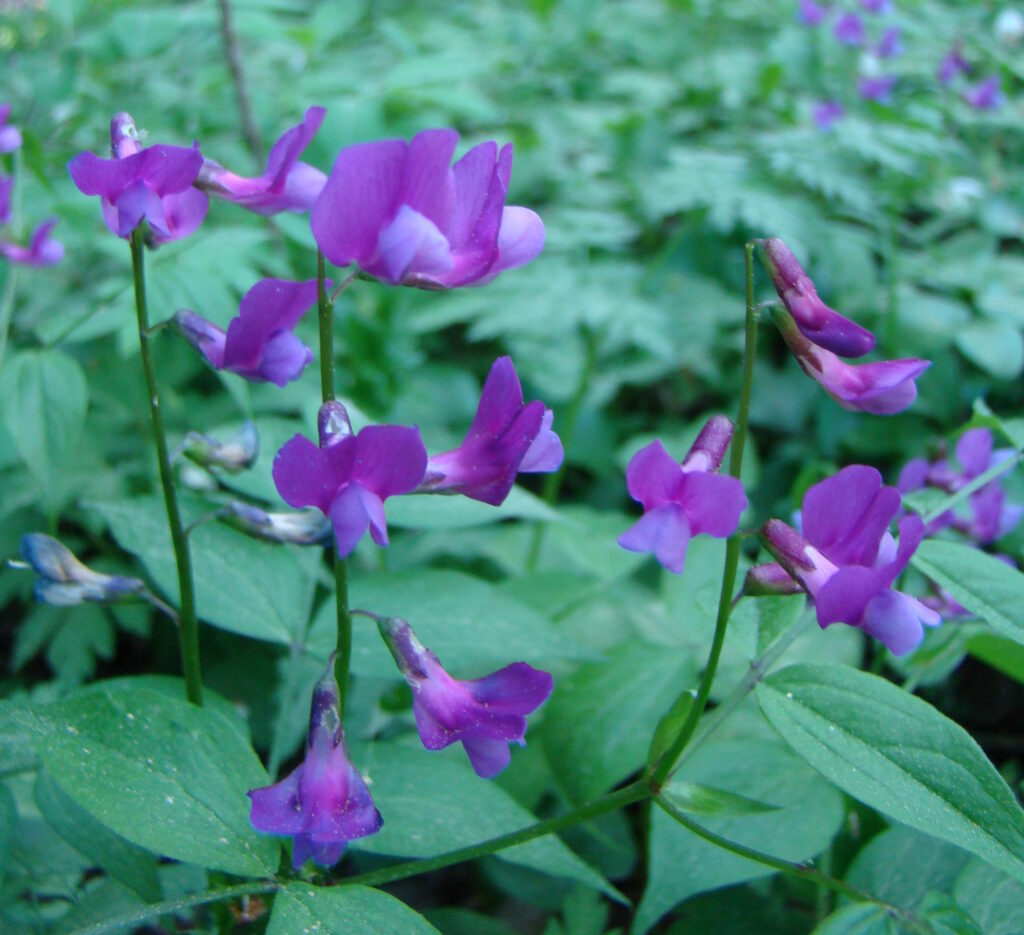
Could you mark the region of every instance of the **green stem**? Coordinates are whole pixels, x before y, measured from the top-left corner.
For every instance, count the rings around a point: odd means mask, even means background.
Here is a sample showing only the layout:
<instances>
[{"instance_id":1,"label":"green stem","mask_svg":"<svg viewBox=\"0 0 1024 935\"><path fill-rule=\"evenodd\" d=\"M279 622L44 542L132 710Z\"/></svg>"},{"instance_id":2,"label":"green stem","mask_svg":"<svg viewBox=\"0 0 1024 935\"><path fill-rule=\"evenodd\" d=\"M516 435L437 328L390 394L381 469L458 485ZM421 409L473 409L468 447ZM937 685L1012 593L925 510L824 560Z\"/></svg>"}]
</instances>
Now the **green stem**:
<instances>
[{"instance_id":1,"label":"green stem","mask_svg":"<svg viewBox=\"0 0 1024 935\"><path fill-rule=\"evenodd\" d=\"M233 26L229 0L219 0L221 33L225 53L234 88L244 135L251 153L257 161L261 159L262 147L258 129L254 120L249 96L246 87L236 35Z\"/></svg>"},{"instance_id":2,"label":"green stem","mask_svg":"<svg viewBox=\"0 0 1024 935\"><path fill-rule=\"evenodd\" d=\"M335 588L336 622L337 637L336 641L335 676L338 684L340 714L344 715L346 704L352 648L352 621L348 606L347 560L338 555L335 546L332 552ZM333 326L334 322L333 297L327 295L325 259L321 251L317 252L317 281L320 363L322 401L326 403L335 399ZM350 276L343 286L352 281Z\"/></svg>"},{"instance_id":3,"label":"green stem","mask_svg":"<svg viewBox=\"0 0 1024 935\"><path fill-rule=\"evenodd\" d=\"M403 862L392 866L345 878L341 882L346 885L381 885L469 860L491 855L497 852L561 830L606 813L619 809L648 797L649 791L644 780L639 780L623 788L577 808L559 817L548 819L527 827L478 844L461 848L433 857Z\"/></svg>"},{"instance_id":4,"label":"green stem","mask_svg":"<svg viewBox=\"0 0 1024 935\"><path fill-rule=\"evenodd\" d=\"M559 430L561 437L567 445L571 441L582 405L596 365L599 339L593 332L587 331L584 336L585 344L585 358L576 390L560 419ZM567 470L567 460L563 460L561 467L556 471L546 475L542 484L541 497L549 505L553 505L557 498ZM534 528L525 566L527 573L535 570L539 558L547 523L538 521Z\"/></svg>"},{"instance_id":5,"label":"green stem","mask_svg":"<svg viewBox=\"0 0 1024 935\"><path fill-rule=\"evenodd\" d=\"M7 274L5 279L3 295L0 299L0 367L2 365L6 347L13 309L16 288L17 266L12 263L7 263Z\"/></svg>"},{"instance_id":6,"label":"green stem","mask_svg":"<svg viewBox=\"0 0 1024 935\"><path fill-rule=\"evenodd\" d=\"M885 326L885 341L887 356L895 356L897 347L899 306L897 292L898 273L896 219L890 215L886 233L885 252L884 260L885 265L887 300L887 306Z\"/></svg>"},{"instance_id":7,"label":"green stem","mask_svg":"<svg viewBox=\"0 0 1024 935\"><path fill-rule=\"evenodd\" d=\"M141 357L146 381L149 407L157 452L159 471L177 569L180 597L180 624L178 629L187 699L194 704L202 705L202 690L198 628L190 553L179 510L160 405L155 370L150 353L148 332L149 326L145 284L143 232L138 228L132 233L130 241L134 281L134 290L139 332Z\"/></svg>"},{"instance_id":8,"label":"green stem","mask_svg":"<svg viewBox=\"0 0 1024 935\"><path fill-rule=\"evenodd\" d=\"M719 661L731 612L740 553L741 535L735 534L728 539L715 630L707 664L703 673L696 697L675 740L651 770L650 783L655 790L660 789L671 773L678 759L694 734L708 701ZM729 471L731 476L739 479L748 427L756 347L757 319L754 297L754 282L753 259L755 244L749 241L745 246L746 286L745 340L743 372L739 407L735 430L731 445Z\"/></svg>"},{"instance_id":9,"label":"green stem","mask_svg":"<svg viewBox=\"0 0 1024 935\"><path fill-rule=\"evenodd\" d=\"M983 473L961 488L922 517L923 522L927 524L932 522L964 500L976 491L998 477L1009 472L1020 463L1022 456L1021 452L1016 452L1010 457L994 465Z\"/></svg>"}]
</instances>

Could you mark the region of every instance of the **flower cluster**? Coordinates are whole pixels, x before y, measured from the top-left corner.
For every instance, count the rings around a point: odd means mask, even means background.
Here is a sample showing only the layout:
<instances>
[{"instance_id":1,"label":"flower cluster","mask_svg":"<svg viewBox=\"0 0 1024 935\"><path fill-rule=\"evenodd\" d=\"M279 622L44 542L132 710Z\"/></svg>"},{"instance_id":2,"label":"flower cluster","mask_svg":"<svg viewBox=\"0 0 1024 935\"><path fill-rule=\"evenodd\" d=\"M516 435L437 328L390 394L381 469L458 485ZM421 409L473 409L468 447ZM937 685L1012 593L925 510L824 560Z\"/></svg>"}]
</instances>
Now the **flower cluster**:
<instances>
[{"instance_id":1,"label":"flower cluster","mask_svg":"<svg viewBox=\"0 0 1024 935\"><path fill-rule=\"evenodd\" d=\"M838 356L861 357L874 347L875 339L872 333L826 306L818 296L815 287L786 245L776 237L760 241L764 261L783 306L772 308L772 316L784 340L805 373L817 382L843 408L878 414L893 414L910 407L917 395L915 380L930 366L930 361L913 358L853 365L847 363Z\"/></svg>"},{"instance_id":2,"label":"flower cluster","mask_svg":"<svg viewBox=\"0 0 1024 935\"><path fill-rule=\"evenodd\" d=\"M64 247L60 242L52 238L51 233L57 222L57 218L49 218L38 225L31 235L27 246L0 237L0 256L12 263L31 266L46 266L56 264L64 257ZM14 152L21 147L23 140L20 130L10 123L11 105L3 103L0 107L0 156ZM0 228L12 222L12 202L15 179L0 172Z\"/></svg>"}]
</instances>

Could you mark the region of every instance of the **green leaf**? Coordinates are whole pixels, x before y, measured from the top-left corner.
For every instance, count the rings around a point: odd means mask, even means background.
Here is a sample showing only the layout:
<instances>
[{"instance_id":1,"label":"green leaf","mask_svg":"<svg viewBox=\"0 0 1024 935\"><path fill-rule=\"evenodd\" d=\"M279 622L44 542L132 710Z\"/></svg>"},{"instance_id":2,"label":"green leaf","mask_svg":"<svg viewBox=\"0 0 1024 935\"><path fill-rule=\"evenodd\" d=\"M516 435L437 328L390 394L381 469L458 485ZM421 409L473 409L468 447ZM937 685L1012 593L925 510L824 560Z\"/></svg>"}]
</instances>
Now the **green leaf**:
<instances>
[{"instance_id":1,"label":"green leaf","mask_svg":"<svg viewBox=\"0 0 1024 935\"><path fill-rule=\"evenodd\" d=\"M486 667L518 660L540 663L553 658L579 658L585 651L561 633L545 617L485 581L460 572L438 569L420 569L397 574L377 574L353 580L350 590L350 605L383 615L406 617L422 642L430 648L453 675L464 677L483 675ZM385 678L398 678L394 662L370 620L358 619L354 623L352 671L360 675ZM322 605L309 632L308 650L324 660L335 647L335 610L332 600Z\"/></svg>"},{"instance_id":2,"label":"green leaf","mask_svg":"<svg viewBox=\"0 0 1024 935\"><path fill-rule=\"evenodd\" d=\"M423 917L394 897L377 889L361 886L345 886L321 887L295 882L278 891L274 900L274 909L267 930L267 935L299 935L304 932L319 935L379 935L386 933L405 935L441 935Z\"/></svg>"},{"instance_id":3,"label":"green leaf","mask_svg":"<svg viewBox=\"0 0 1024 935\"><path fill-rule=\"evenodd\" d=\"M1024 369L1024 339L1017 328L1004 322L978 320L971 322L958 331L955 340L956 346L970 361L998 380L1015 380Z\"/></svg>"},{"instance_id":4,"label":"green leaf","mask_svg":"<svg viewBox=\"0 0 1024 935\"><path fill-rule=\"evenodd\" d=\"M257 834L249 825L247 790L268 784L268 777L237 726L209 707L202 709L126 679L114 685L100 684L53 705L25 711L39 757L63 791L98 820L129 841L164 856L239 875L265 876L277 870L278 841Z\"/></svg>"},{"instance_id":5,"label":"green leaf","mask_svg":"<svg viewBox=\"0 0 1024 935\"><path fill-rule=\"evenodd\" d=\"M919 547L912 560L915 567L947 591L965 607L983 619L1002 635L1024 645L1024 574L978 549L942 540L925 540Z\"/></svg>"},{"instance_id":6,"label":"green leaf","mask_svg":"<svg viewBox=\"0 0 1024 935\"><path fill-rule=\"evenodd\" d=\"M781 670L756 689L763 712L788 743L812 766L852 796L900 822L968 850L1017 878L1024 879L1024 814L1009 788L968 733L929 705L879 677L846 667L800 665Z\"/></svg>"},{"instance_id":7,"label":"green leaf","mask_svg":"<svg viewBox=\"0 0 1024 935\"><path fill-rule=\"evenodd\" d=\"M696 666L677 650L638 642L617 645L609 654L608 662L585 665L567 679L559 679L544 711L544 719L540 735L555 775L572 800L582 803L604 792L643 766L653 730L678 693L697 680Z\"/></svg>"},{"instance_id":8,"label":"green leaf","mask_svg":"<svg viewBox=\"0 0 1024 935\"><path fill-rule=\"evenodd\" d=\"M514 486L505 501L498 507L460 496L433 495L398 497L388 502L387 518L390 527L437 530L465 528L488 524L512 518L547 522L560 521L559 514L539 498L520 487Z\"/></svg>"},{"instance_id":9,"label":"green leaf","mask_svg":"<svg viewBox=\"0 0 1024 935\"><path fill-rule=\"evenodd\" d=\"M901 935L901 929L890 911L872 903L857 903L838 910L823 920L821 924L814 929L812 935Z\"/></svg>"},{"instance_id":10,"label":"green leaf","mask_svg":"<svg viewBox=\"0 0 1024 935\"><path fill-rule=\"evenodd\" d=\"M380 833L352 842L352 847L376 853L413 858L429 857L531 826L538 820L495 783L482 780L473 773L459 744L440 752L425 751L417 744L377 743L360 754L354 750L357 766L371 778L370 789L385 821ZM498 858L552 875L579 881L621 900L621 895L553 834L496 853Z\"/></svg>"},{"instance_id":11,"label":"green leaf","mask_svg":"<svg viewBox=\"0 0 1024 935\"><path fill-rule=\"evenodd\" d=\"M1020 683L1024 685L1024 645L993 634L982 633L970 637L965 644L968 653Z\"/></svg>"},{"instance_id":12,"label":"green leaf","mask_svg":"<svg viewBox=\"0 0 1024 935\"><path fill-rule=\"evenodd\" d=\"M687 718L696 698L696 689L691 689L679 695L674 701L670 710L659 720L652 737L647 759L648 765L654 766L669 749L681 730Z\"/></svg>"},{"instance_id":13,"label":"green leaf","mask_svg":"<svg viewBox=\"0 0 1024 935\"><path fill-rule=\"evenodd\" d=\"M958 905L971 915L985 935L1018 935L1024 931L1024 885L983 862L974 858L963 870L953 886L953 895Z\"/></svg>"},{"instance_id":14,"label":"green leaf","mask_svg":"<svg viewBox=\"0 0 1024 935\"><path fill-rule=\"evenodd\" d=\"M221 524L207 523L195 529L189 537L199 618L213 626L254 638L287 645L299 638L306 626L311 596L311 575L291 548L255 540ZM176 605L178 601L177 571L163 501L156 496L89 504L104 517L120 546L140 557L159 589Z\"/></svg>"},{"instance_id":15,"label":"green leaf","mask_svg":"<svg viewBox=\"0 0 1024 935\"><path fill-rule=\"evenodd\" d=\"M705 786L776 807L772 811L702 818L700 823L718 834L752 848L792 861L805 861L827 847L843 820L842 797L787 749L759 718L758 727L765 739L709 740L685 760L677 776L679 781ZM648 884L636 917L634 933L642 935L673 907L696 894L773 874L772 868L727 852L697 837L658 808L652 811Z\"/></svg>"},{"instance_id":16,"label":"green leaf","mask_svg":"<svg viewBox=\"0 0 1024 935\"><path fill-rule=\"evenodd\" d=\"M14 799L6 784L0 782L0 883L4 880L5 873L18 821L18 814Z\"/></svg>"},{"instance_id":17,"label":"green leaf","mask_svg":"<svg viewBox=\"0 0 1024 935\"><path fill-rule=\"evenodd\" d=\"M767 803L704 785L675 779L664 791L664 795L669 801L683 812L697 817L720 816L732 816L776 811L780 806Z\"/></svg>"}]
</instances>

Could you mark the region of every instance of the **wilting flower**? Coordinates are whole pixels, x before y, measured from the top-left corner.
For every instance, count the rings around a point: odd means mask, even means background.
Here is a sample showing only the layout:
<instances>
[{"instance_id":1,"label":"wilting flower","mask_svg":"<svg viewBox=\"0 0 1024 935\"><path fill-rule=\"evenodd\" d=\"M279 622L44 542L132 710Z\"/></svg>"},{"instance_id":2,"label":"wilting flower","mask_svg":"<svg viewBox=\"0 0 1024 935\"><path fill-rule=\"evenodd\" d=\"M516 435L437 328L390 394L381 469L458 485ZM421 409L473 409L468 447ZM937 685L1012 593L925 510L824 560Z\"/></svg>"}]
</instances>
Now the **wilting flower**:
<instances>
[{"instance_id":1,"label":"wilting flower","mask_svg":"<svg viewBox=\"0 0 1024 935\"><path fill-rule=\"evenodd\" d=\"M510 761L509 742L525 746L526 716L537 708L550 696L553 685L552 676L523 662L516 662L485 677L467 681L455 679L446 672L435 654L420 643L405 620L377 617L378 627L399 668L412 690L414 716L422 742L428 750L437 750L461 741L475 772L483 778L491 778L506 768Z\"/></svg>"},{"instance_id":2,"label":"wilting flower","mask_svg":"<svg viewBox=\"0 0 1024 935\"><path fill-rule=\"evenodd\" d=\"M221 509L220 516L224 521L251 536L269 541L302 545L327 545L332 537L331 521L314 508L290 513L266 511L251 504L232 500Z\"/></svg>"},{"instance_id":3,"label":"wilting flower","mask_svg":"<svg viewBox=\"0 0 1024 935\"><path fill-rule=\"evenodd\" d=\"M878 57L883 59L901 56L905 50L902 38L902 31L897 27L890 27L884 33L876 49L876 53Z\"/></svg>"},{"instance_id":4,"label":"wilting flower","mask_svg":"<svg viewBox=\"0 0 1024 935\"><path fill-rule=\"evenodd\" d=\"M818 129L824 132L831 130L835 123L845 115L845 109L842 104L837 101L822 101L815 106L812 114L812 118Z\"/></svg>"},{"instance_id":5,"label":"wilting flower","mask_svg":"<svg viewBox=\"0 0 1024 935\"><path fill-rule=\"evenodd\" d=\"M862 20L857 14L850 12L842 14L837 18L834 29L835 38L843 45L852 46L859 46L863 44L865 37L865 32Z\"/></svg>"},{"instance_id":6,"label":"wilting flower","mask_svg":"<svg viewBox=\"0 0 1024 935\"><path fill-rule=\"evenodd\" d=\"M350 761L341 720L338 687L334 675L334 656L313 692L305 759L287 778L273 785L248 791L251 802L250 822L258 832L293 837L293 866L296 870L311 857L319 866L330 867L339 861L348 841L372 834L379 830L383 822L363 779Z\"/></svg>"},{"instance_id":7,"label":"wilting flower","mask_svg":"<svg viewBox=\"0 0 1024 935\"><path fill-rule=\"evenodd\" d=\"M556 471L562 464L563 452L561 441L551 429L554 414L538 400L524 405L523 392L511 359L506 356L495 361L484 385L476 413L466 437L458 448L429 458L420 491L461 493L469 498L499 506L510 492L518 472L541 473Z\"/></svg>"},{"instance_id":8,"label":"wilting flower","mask_svg":"<svg viewBox=\"0 0 1024 935\"><path fill-rule=\"evenodd\" d=\"M238 204L260 214L269 215L284 211L304 212L310 210L324 187L326 174L298 159L322 124L326 110L321 107L310 107L306 112L302 123L286 131L271 148L263 174L255 178L240 176L230 172L212 159L205 159L195 184L199 188L218 198Z\"/></svg>"},{"instance_id":9,"label":"wilting flower","mask_svg":"<svg viewBox=\"0 0 1024 935\"><path fill-rule=\"evenodd\" d=\"M971 66L960 50L959 45L954 45L947 53L941 61L937 74L938 80L944 84L949 84L959 73L968 74L971 70Z\"/></svg>"},{"instance_id":10,"label":"wilting flower","mask_svg":"<svg viewBox=\"0 0 1024 935\"><path fill-rule=\"evenodd\" d=\"M869 77L861 77L858 81L858 92L862 99L883 103L889 103L892 91L898 81L898 77L893 75L878 75Z\"/></svg>"},{"instance_id":11,"label":"wilting flower","mask_svg":"<svg viewBox=\"0 0 1024 935\"><path fill-rule=\"evenodd\" d=\"M1000 78L996 76L991 76L963 92L963 97L966 103L976 110L994 110L999 108L1003 102Z\"/></svg>"},{"instance_id":12,"label":"wilting flower","mask_svg":"<svg viewBox=\"0 0 1024 935\"><path fill-rule=\"evenodd\" d=\"M427 456L417 428L391 425L368 426L354 435L343 406L339 403L325 403L320 412L320 446L297 434L280 449L273 463L273 477L280 495L292 508L315 506L331 519L340 557L351 552L368 527L374 542L385 547L388 541L383 501L389 496L411 492L424 478Z\"/></svg>"},{"instance_id":13,"label":"wilting flower","mask_svg":"<svg viewBox=\"0 0 1024 935\"><path fill-rule=\"evenodd\" d=\"M454 130L437 129L421 132L410 141L391 140L353 145L342 150L311 215L312 231L320 250L337 266L355 263L365 272L383 281L438 289L487 282L502 271L526 264L539 254L544 244L544 227L540 218L528 208L504 205L512 166L512 146L487 142L474 147L453 166L449 166L459 138Z\"/></svg>"},{"instance_id":14,"label":"wilting flower","mask_svg":"<svg viewBox=\"0 0 1024 935\"><path fill-rule=\"evenodd\" d=\"M57 222L57 218L51 218L39 225L33 233L27 247L0 240L0 255L13 263L32 266L46 266L58 263L64 255L64 247L62 243L52 238L50 233Z\"/></svg>"},{"instance_id":15,"label":"wilting flower","mask_svg":"<svg viewBox=\"0 0 1024 935\"><path fill-rule=\"evenodd\" d=\"M824 20L828 13L828 9L813 0L799 0L799 9L798 18L801 23L808 26L817 26Z\"/></svg>"},{"instance_id":16,"label":"wilting flower","mask_svg":"<svg viewBox=\"0 0 1024 935\"><path fill-rule=\"evenodd\" d=\"M792 316L801 333L815 344L847 357L858 357L871 351L876 341L873 333L828 307L820 298L813 283L784 242L776 237L759 241L765 266L781 299Z\"/></svg>"},{"instance_id":17,"label":"wilting flower","mask_svg":"<svg viewBox=\"0 0 1024 935\"><path fill-rule=\"evenodd\" d=\"M57 540L45 534L33 533L22 537L20 550L22 556L38 576L35 586L35 599L42 603L58 606L72 606L83 602L107 604L150 598L145 583L138 578L108 575L94 571L79 561L69 549Z\"/></svg>"},{"instance_id":18,"label":"wilting flower","mask_svg":"<svg viewBox=\"0 0 1024 935\"><path fill-rule=\"evenodd\" d=\"M143 220L147 220L154 243L160 243L186 237L197 229L205 218L208 206L207 196L192 186L204 162L197 145L190 148L162 145L141 149L137 132L130 114L118 113L111 122L112 159L103 159L90 152L80 153L69 162L68 169L75 184L86 195L100 195L105 223L112 232L121 237L128 237Z\"/></svg>"},{"instance_id":19,"label":"wilting flower","mask_svg":"<svg viewBox=\"0 0 1024 935\"><path fill-rule=\"evenodd\" d=\"M10 116L12 108L10 104L1 104L0 109L0 154L10 153L18 149L22 144L22 136L20 130L9 123Z\"/></svg>"},{"instance_id":20,"label":"wilting flower","mask_svg":"<svg viewBox=\"0 0 1024 935\"><path fill-rule=\"evenodd\" d=\"M223 441L196 431L188 431L177 451L195 463L208 469L219 470L234 474L251 468L258 458L259 450L259 438L255 424L247 420L235 435Z\"/></svg>"},{"instance_id":21,"label":"wilting flower","mask_svg":"<svg viewBox=\"0 0 1024 935\"><path fill-rule=\"evenodd\" d=\"M274 279L263 279L250 288L241 301L239 313L229 324L226 332L190 310L179 310L174 317L177 330L216 369L230 370L253 382L271 382L281 387L299 377L304 368L313 360L313 351L292 332L299 320L317 300L317 281L313 279L302 282Z\"/></svg>"},{"instance_id":22,"label":"wilting flower","mask_svg":"<svg viewBox=\"0 0 1024 935\"><path fill-rule=\"evenodd\" d=\"M941 616L914 597L890 588L909 561L925 532L919 516L905 516L899 523L899 544L887 530L900 508L900 494L895 488L884 485L877 469L856 464L811 487L804 496L802 511L803 535L779 520L770 520L762 529L759 538L781 565L813 598L819 624L822 628L839 621L857 627L882 642L897 656L912 651L923 639L923 627L939 625Z\"/></svg>"},{"instance_id":23,"label":"wilting flower","mask_svg":"<svg viewBox=\"0 0 1024 935\"><path fill-rule=\"evenodd\" d=\"M930 361L919 359L901 359L857 365L847 364L836 355L806 338L801 332L793 318L785 309L774 307L772 311L773 318L787 344L805 373L821 385L826 392L843 408L882 415L895 414L909 407L916 398L917 390L914 380L930 366Z\"/></svg>"},{"instance_id":24,"label":"wilting flower","mask_svg":"<svg viewBox=\"0 0 1024 935\"><path fill-rule=\"evenodd\" d=\"M714 473L721 463L733 433L732 421L723 416L713 416L704 426L682 464L675 461L658 439L641 450L631 458L626 474L629 495L643 505L644 515L632 528L618 538L619 545L630 551L651 552L666 569L675 573L682 573L689 541L694 536L702 533L719 538L730 536L738 526L740 516L748 504L740 481L734 477Z\"/></svg>"}]
</instances>

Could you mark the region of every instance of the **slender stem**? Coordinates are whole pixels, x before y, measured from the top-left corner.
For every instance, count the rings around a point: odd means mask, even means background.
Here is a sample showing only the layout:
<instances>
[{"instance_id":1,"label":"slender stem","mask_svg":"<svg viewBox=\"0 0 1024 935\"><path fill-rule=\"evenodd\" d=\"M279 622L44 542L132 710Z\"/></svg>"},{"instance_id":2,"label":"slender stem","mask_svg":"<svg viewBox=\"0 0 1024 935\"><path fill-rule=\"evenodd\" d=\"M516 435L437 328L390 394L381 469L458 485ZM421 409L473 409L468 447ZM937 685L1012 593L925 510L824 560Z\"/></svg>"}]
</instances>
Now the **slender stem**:
<instances>
[{"instance_id":1,"label":"slender stem","mask_svg":"<svg viewBox=\"0 0 1024 935\"><path fill-rule=\"evenodd\" d=\"M348 604L347 561L338 555L336 548L332 548L332 555L334 571L337 638L336 642L335 675L338 684L340 713L344 715L346 704L352 648L352 622ZM323 253L317 252L317 280L320 362L322 401L326 403L335 399L333 326L334 322L333 298L327 295L325 264ZM341 287L352 281L352 276Z\"/></svg>"},{"instance_id":2,"label":"slender stem","mask_svg":"<svg viewBox=\"0 0 1024 935\"><path fill-rule=\"evenodd\" d=\"M560 421L559 429L561 436L567 444L571 441L583 402L596 366L599 337L591 331L587 331L584 336L585 342L585 357L576 391L567 406ZM564 479L568 463L564 460L562 466L556 471L546 475L542 485L541 496L545 503L552 505L556 501ZM538 561L547 524L539 520L535 525L525 565L526 572L534 571Z\"/></svg>"},{"instance_id":3,"label":"slender stem","mask_svg":"<svg viewBox=\"0 0 1024 935\"><path fill-rule=\"evenodd\" d=\"M895 217L890 216L886 231L885 252L884 260L885 264L887 303L885 329L885 341L887 356L892 356L896 354L897 342L899 307L897 292L898 276L898 250Z\"/></svg>"},{"instance_id":4,"label":"slender stem","mask_svg":"<svg viewBox=\"0 0 1024 935\"><path fill-rule=\"evenodd\" d=\"M16 264L8 263L2 298L0 298L0 367L2 365L6 347L13 309L16 287L17 272L18 268Z\"/></svg>"},{"instance_id":5,"label":"slender stem","mask_svg":"<svg viewBox=\"0 0 1024 935\"><path fill-rule=\"evenodd\" d=\"M236 35L234 31L229 0L219 0L221 33L225 52L237 100L243 130L249 149L258 161L262 153L262 145L258 129L255 123L249 98L246 87Z\"/></svg>"},{"instance_id":6,"label":"slender stem","mask_svg":"<svg viewBox=\"0 0 1024 935\"><path fill-rule=\"evenodd\" d=\"M1020 463L1022 456L1020 452L1014 452L1010 457L997 463L965 485L922 517L924 523L927 524L933 521L994 479L1010 471Z\"/></svg>"},{"instance_id":7,"label":"slender stem","mask_svg":"<svg viewBox=\"0 0 1024 935\"><path fill-rule=\"evenodd\" d=\"M741 535L735 534L728 539L715 630L707 664L703 673L696 697L676 738L658 762L652 765L650 776L652 788L660 789L671 773L679 757L694 734L707 703L717 669L731 612L740 553ZM757 318L754 297L753 253L755 245L751 242L745 245L746 285L745 342L742 383L736 427L731 446L729 472L731 476L739 479L748 426L756 348Z\"/></svg>"},{"instance_id":8,"label":"slender stem","mask_svg":"<svg viewBox=\"0 0 1024 935\"><path fill-rule=\"evenodd\" d=\"M177 914L184 910L238 897L273 893L280 889L280 884L275 882L250 882L226 888L202 892L178 899L174 899L135 908L92 924L72 930L68 935L102 935L106 932L129 929L133 930L148 920L165 915Z\"/></svg>"},{"instance_id":9,"label":"slender stem","mask_svg":"<svg viewBox=\"0 0 1024 935\"><path fill-rule=\"evenodd\" d=\"M160 405L155 371L150 352L147 331L149 327L144 268L144 244L142 230L138 228L132 233L130 241L134 280L134 290L139 331L141 356L147 386L148 400L156 447L160 477L177 568L181 610L178 630L187 699L197 705L202 705L202 690L198 628L190 553L179 510Z\"/></svg>"},{"instance_id":10,"label":"slender stem","mask_svg":"<svg viewBox=\"0 0 1024 935\"><path fill-rule=\"evenodd\" d=\"M343 884L380 885L446 867L458 863L490 855L500 851L561 830L608 812L613 811L648 797L649 791L643 779L631 784L594 801L583 805L559 817L548 819L527 827L478 844L461 848L433 857L403 862L392 866L345 878Z\"/></svg>"}]
</instances>

